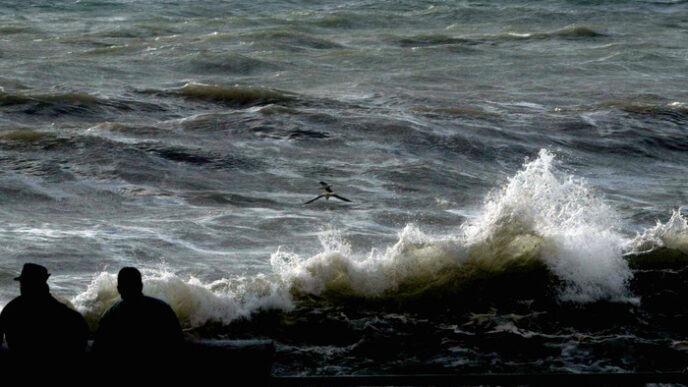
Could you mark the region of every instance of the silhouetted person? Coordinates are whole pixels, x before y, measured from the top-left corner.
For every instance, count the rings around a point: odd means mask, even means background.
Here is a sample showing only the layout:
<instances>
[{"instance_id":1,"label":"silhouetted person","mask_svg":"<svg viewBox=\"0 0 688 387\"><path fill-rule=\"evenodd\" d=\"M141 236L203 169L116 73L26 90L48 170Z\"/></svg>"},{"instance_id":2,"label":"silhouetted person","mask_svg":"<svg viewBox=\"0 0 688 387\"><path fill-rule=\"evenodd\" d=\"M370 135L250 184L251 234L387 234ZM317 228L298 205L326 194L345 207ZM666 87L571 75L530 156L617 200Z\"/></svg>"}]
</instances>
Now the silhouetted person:
<instances>
[{"instance_id":1,"label":"silhouetted person","mask_svg":"<svg viewBox=\"0 0 688 387\"><path fill-rule=\"evenodd\" d=\"M100 320L98 332L94 344L94 351L101 355L108 356L114 355L119 358L134 357L142 357L150 355L163 356L174 356L180 348L183 342L183 337L179 321L170 306L161 300L143 295L142 291L143 287L141 274L135 267L125 267L119 271L117 288L122 299L107 310Z\"/></svg>"},{"instance_id":2,"label":"silhouetted person","mask_svg":"<svg viewBox=\"0 0 688 387\"><path fill-rule=\"evenodd\" d=\"M77 356L85 352L88 336L88 327L83 317L77 312L53 298L49 291L47 280L50 275L45 267L31 263L25 264L19 277L15 278L20 284L20 295L7 304L0 314L0 344L4 335L10 352L16 355L42 358L53 357L57 360L64 360L64 355L71 356Z\"/></svg>"}]
</instances>

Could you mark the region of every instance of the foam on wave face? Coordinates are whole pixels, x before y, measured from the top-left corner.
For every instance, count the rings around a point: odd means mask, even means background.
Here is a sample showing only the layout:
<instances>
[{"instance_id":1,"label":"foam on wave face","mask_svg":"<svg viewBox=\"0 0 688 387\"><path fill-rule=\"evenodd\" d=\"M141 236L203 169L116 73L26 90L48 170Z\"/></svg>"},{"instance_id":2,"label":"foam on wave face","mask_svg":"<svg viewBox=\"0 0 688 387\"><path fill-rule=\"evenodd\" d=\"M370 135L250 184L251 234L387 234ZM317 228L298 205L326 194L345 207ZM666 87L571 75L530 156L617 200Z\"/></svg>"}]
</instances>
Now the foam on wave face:
<instances>
[{"instance_id":1,"label":"foam on wave face","mask_svg":"<svg viewBox=\"0 0 688 387\"><path fill-rule=\"evenodd\" d=\"M288 293L280 289L280 282L261 275L252 278L224 279L209 283L204 283L196 278L184 279L165 270L143 269L144 294L164 300L171 306L185 327L199 327L209 323L220 323L227 324L238 318L248 318L254 312L265 309L273 309L290 310L293 305ZM117 274L104 272L96 276L86 291L76 297L72 302L78 310L84 314L91 327L95 327L101 315L113 304L120 299L117 290Z\"/></svg>"},{"instance_id":2,"label":"foam on wave face","mask_svg":"<svg viewBox=\"0 0 688 387\"><path fill-rule=\"evenodd\" d=\"M674 250L677 250L688 255L688 219L682 215L680 211L674 210L670 219L665 224L658 220L655 227L649 229L638 235L628 244L629 250L633 253L639 253L648 251L663 247Z\"/></svg>"},{"instance_id":3,"label":"foam on wave face","mask_svg":"<svg viewBox=\"0 0 688 387\"><path fill-rule=\"evenodd\" d=\"M463 251L455 251L457 246L450 241L437 240L425 234L413 225L408 225L399 234L398 242L384 251L373 249L367 256L361 257L352 254L350 246L345 242L337 231L330 231L321 235L322 252L304 260L297 255L279 250L270 257L273 268L293 292L318 295L327 292L345 296L379 297L404 285L409 285L413 282L423 286L438 279L438 270L455 265Z\"/></svg>"},{"instance_id":4,"label":"foam on wave face","mask_svg":"<svg viewBox=\"0 0 688 387\"><path fill-rule=\"evenodd\" d=\"M532 236L540 240L539 258L567 285L560 295L563 300L586 302L604 299L621 299L628 295L626 284L632 275L622 255L623 238L616 231L616 216L601 200L591 193L584 180L568 176L558 176L554 171L554 156L546 150L541 150L537 159L525 165L524 169L509 180L508 184L489 199L481 216L462 227L468 244L497 242L502 243L525 236Z\"/></svg>"}]
</instances>

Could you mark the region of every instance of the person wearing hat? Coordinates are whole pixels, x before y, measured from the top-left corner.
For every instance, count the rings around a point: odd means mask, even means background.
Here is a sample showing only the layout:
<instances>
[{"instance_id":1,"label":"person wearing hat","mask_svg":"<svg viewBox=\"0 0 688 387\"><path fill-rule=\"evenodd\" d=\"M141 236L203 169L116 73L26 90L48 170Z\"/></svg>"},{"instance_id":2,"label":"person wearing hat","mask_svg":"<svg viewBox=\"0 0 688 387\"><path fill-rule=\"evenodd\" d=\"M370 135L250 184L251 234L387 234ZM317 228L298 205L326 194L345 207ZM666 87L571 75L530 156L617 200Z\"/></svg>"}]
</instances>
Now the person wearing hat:
<instances>
[{"instance_id":1,"label":"person wearing hat","mask_svg":"<svg viewBox=\"0 0 688 387\"><path fill-rule=\"evenodd\" d=\"M11 353L39 358L60 355L78 355L85 352L88 336L88 327L84 319L80 314L54 298L50 293L47 281L50 275L45 267L32 263L26 263L23 267L21 274L14 280L19 281L20 289L20 295L8 303L0 314L0 345L4 337Z\"/></svg>"}]
</instances>

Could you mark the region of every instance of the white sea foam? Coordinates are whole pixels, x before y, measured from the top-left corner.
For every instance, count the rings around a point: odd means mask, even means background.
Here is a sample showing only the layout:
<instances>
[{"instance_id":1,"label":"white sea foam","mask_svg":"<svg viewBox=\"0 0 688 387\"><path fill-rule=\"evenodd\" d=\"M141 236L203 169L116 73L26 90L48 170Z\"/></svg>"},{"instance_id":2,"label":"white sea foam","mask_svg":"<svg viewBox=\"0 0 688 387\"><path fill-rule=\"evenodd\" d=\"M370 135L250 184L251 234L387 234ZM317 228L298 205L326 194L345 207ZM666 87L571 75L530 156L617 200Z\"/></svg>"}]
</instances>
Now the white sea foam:
<instances>
[{"instance_id":1,"label":"white sea foam","mask_svg":"<svg viewBox=\"0 0 688 387\"><path fill-rule=\"evenodd\" d=\"M680 251L688 255L688 219L682 215L680 211L675 210L667 223L657 222L656 226L637 235L633 240L629 242L627 247L630 252L637 253L649 251L657 248L664 247L671 249Z\"/></svg>"},{"instance_id":2,"label":"white sea foam","mask_svg":"<svg viewBox=\"0 0 688 387\"><path fill-rule=\"evenodd\" d=\"M561 294L562 299L582 302L603 299L618 299L628 296L626 283L632 275L621 253L623 238L616 231L617 217L602 201L591 192L584 180L556 174L554 168L554 155L543 149L537 159L526 164L523 170L513 177L505 187L490 196L481 215L463 226L465 240L468 245L497 246L513 243L525 238L528 245L539 244L539 257L567 286Z\"/></svg>"},{"instance_id":3,"label":"white sea foam","mask_svg":"<svg viewBox=\"0 0 688 387\"><path fill-rule=\"evenodd\" d=\"M456 257L452 252L456 246L449 242L433 239L412 225L408 225L399 233L397 243L383 251L375 249L365 256L360 257L351 253L350 247L336 230L321 234L322 252L306 259L301 259L298 255L280 250L272 255L271 262L273 268L290 288L298 292L317 294L329 291L342 295L351 295L375 297L396 288L401 284L411 281L431 281L437 277L437 271L445 267L455 264Z\"/></svg>"},{"instance_id":4,"label":"white sea foam","mask_svg":"<svg viewBox=\"0 0 688 387\"><path fill-rule=\"evenodd\" d=\"M262 274L251 278L223 279L206 284L195 278L184 279L166 270L154 269L143 269L144 294L164 300L171 306L185 327L198 327L210 323L221 323L226 324L236 319L249 317L254 312L266 309L290 310L293 306L289 293L280 288L280 281L276 281ZM96 276L86 291L76 297L72 302L86 317L92 327L108 307L120 299L116 287L116 274L104 272Z\"/></svg>"}]
</instances>

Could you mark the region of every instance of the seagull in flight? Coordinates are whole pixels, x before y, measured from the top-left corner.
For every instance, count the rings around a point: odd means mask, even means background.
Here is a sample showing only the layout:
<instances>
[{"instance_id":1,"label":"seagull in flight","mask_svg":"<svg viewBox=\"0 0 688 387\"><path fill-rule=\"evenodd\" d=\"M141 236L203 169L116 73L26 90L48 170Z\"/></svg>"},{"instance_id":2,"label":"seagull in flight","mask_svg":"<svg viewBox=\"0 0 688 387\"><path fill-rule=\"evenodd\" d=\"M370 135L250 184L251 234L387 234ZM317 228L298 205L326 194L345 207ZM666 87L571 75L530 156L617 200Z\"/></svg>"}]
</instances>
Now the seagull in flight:
<instances>
[{"instance_id":1,"label":"seagull in flight","mask_svg":"<svg viewBox=\"0 0 688 387\"><path fill-rule=\"evenodd\" d=\"M321 188L325 190L326 192L304 203L304 204L308 204L313 202L321 198L325 198L327 201L331 197L333 197L343 201L350 202L352 201L339 195L334 193L330 185L322 181L320 181Z\"/></svg>"}]
</instances>

